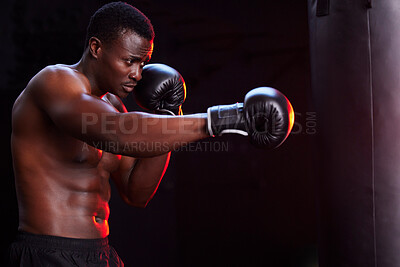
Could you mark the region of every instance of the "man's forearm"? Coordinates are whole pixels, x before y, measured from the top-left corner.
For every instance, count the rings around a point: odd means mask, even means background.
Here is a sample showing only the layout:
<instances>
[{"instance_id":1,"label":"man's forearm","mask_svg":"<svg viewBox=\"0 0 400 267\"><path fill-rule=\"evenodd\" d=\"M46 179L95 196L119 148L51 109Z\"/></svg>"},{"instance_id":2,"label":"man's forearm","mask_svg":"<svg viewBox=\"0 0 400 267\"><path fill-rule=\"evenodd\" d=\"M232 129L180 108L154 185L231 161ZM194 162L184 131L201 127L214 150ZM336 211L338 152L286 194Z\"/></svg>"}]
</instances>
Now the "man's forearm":
<instances>
[{"instance_id":1,"label":"man's forearm","mask_svg":"<svg viewBox=\"0 0 400 267\"><path fill-rule=\"evenodd\" d=\"M171 152L160 156L149 158L138 159L132 169L127 181L125 195L131 205L139 207L145 207L152 198L157 190L159 185L166 170L168 166Z\"/></svg>"},{"instance_id":2,"label":"man's forearm","mask_svg":"<svg viewBox=\"0 0 400 267\"><path fill-rule=\"evenodd\" d=\"M179 116L174 116L156 115L140 112L131 112L127 113L118 113L109 115L101 118L103 127L104 136L110 136L103 142L98 142L97 146L104 150L112 153L130 156L137 158L141 158L158 156L174 150L185 144L205 138L209 136L206 130L207 115L203 113L191 115Z\"/></svg>"}]
</instances>

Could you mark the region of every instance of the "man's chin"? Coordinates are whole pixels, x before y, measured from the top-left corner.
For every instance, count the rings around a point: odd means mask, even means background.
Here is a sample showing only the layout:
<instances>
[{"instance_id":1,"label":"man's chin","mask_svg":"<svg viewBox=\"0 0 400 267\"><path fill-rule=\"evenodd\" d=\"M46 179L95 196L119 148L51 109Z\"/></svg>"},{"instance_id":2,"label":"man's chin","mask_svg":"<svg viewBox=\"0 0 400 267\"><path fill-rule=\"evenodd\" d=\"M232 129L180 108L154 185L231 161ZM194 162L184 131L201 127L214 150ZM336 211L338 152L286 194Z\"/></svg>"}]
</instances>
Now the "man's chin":
<instances>
[{"instance_id":1,"label":"man's chin","mask_svg":"<svg viewBox=\"0 0 400 267\"><path fill-rule=\"evenodd\" d=\"M122 99L122 98L126 98L129 94L130 93L122 90L117 90L119 91L115 91L109 92L117 96Z\"/></svg>"}]
</instances>

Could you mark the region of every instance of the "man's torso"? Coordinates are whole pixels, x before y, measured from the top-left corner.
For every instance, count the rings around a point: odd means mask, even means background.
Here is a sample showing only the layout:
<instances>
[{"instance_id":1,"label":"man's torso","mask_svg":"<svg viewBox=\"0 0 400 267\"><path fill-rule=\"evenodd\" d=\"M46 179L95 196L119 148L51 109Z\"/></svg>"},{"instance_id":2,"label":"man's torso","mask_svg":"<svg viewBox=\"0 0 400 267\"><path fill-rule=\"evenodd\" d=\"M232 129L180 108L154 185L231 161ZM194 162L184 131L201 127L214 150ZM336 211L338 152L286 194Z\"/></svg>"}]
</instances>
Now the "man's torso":
<instances>
[{"instance_id":1,"label":"man's torso","mask_svg":"<svg viewBox=\"0 0 400 267\"><path fill-rule=\"evenodd\" d=\"M12 140L12 149L20 218L19 225L20 230L41 234L78 238L100 238L108 235L108 225L110 190L109 178L111 172L115 171L118 167L120 157L97 149L79 140L72 137L55 126L51 119L37 104L33 96L36 89L34 83L30 83L16 101L13 109L12 120L13 127ZM55 69L60 68L60 75L71 75L71 79L82 80L82 84L89 84L83 75L65 67L56 66ZM41 79L40 73L33 79Z\"/></svg>"}]
</instances>

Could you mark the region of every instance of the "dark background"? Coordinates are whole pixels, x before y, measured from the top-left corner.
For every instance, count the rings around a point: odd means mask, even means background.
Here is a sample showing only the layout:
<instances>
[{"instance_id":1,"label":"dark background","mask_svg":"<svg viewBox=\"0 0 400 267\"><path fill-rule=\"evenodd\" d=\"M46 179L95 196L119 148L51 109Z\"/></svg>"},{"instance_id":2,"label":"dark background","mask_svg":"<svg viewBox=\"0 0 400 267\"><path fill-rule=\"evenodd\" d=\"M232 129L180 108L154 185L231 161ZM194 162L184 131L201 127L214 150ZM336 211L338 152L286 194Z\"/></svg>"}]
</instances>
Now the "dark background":
<instances>
[{"instance_id":1,"label":"dark background","mask_svg":"<svg viewBox=\"0 0 400 267\"><path fill-rule=\"evenodd\" d=\"M129 2L141 10L151 19L156 32L155 47L152 62L162 62L179 70L186 82L188 90L187 100L183 108L186 114L206 111L208 106L241 102L248 91L258 86L270 86L279 89L290 99L296 112L296 122L292 133L284 144L276 150L266 151L252 147L244 136L231 135L202 141L190 149L173 153L169 167L154 198L145 209L133 208L123 204L114 187L110 205L110 241L128 266L317 266L316 235L317 229L315 195L314 153L313 142L316 128L315 119L310 99L310 81L307 12L306 1L292 0L235 1L142 0ZM105 1L44 1L9 0L2 4L1 11L0 73L1 81L0 85L2 117L2 165L1 208L3 231L1 247L4 252L15 234L18 224L18 218L10 150L11 116L12 104L32 76L47 65L59 63L70 64L76 63L82 55L86 27L90 17Z\"/></svg>"}]
</instances>

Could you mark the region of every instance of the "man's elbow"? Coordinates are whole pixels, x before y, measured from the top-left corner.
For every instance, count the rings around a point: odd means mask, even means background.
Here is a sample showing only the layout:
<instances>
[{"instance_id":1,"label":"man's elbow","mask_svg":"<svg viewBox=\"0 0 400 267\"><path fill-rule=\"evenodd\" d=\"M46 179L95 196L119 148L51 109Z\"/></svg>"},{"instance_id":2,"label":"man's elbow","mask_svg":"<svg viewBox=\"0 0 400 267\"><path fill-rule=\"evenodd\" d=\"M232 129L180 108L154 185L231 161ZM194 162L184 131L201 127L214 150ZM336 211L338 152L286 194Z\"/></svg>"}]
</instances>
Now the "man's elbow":
<instances>
[{"instance_id":1,"label":"man's elbow","mask_svg":"<svg viewBox=\"0 0 400 267\"><path fill-rule=\"evenodd\" d=\"M140 208L145 208L147 206L148 202L130 202L127 204L133 207Z\"/></svg>"},{"instance_id":2,"label":"man's elbow","mask_svg":"<svg viewBox=\"0 0 400 267\"><path fill-rule=\"evenodd\" d=\"M141 198L135 197L133 198L126 198L125 201L128 205L133 207L140 208L145 208L148 204L151 199L152 198Z\"/></svg>"}]
</instances>

